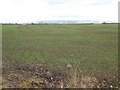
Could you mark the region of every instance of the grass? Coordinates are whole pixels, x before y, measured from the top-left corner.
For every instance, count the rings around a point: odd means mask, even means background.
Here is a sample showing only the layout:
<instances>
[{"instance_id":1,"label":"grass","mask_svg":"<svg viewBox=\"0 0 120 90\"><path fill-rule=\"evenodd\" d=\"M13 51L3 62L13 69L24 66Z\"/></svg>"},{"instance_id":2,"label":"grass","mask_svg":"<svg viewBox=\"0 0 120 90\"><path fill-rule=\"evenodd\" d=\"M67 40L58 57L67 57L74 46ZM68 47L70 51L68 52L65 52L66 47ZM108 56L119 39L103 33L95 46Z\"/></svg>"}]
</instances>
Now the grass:
<instances>
[{"instance_id":1,"label":"grass","mask_svg":"<svg viewBox=\"0 0 120 90\"><path fill-rule=\"evenodd\" d=\"M82 71L84 75L98 75L103 76L108 73L112 73L111 74L117 73L118 63L118 33L117 24L97 24L95 25L3 25L2 34L3 32L3 62L19 61L22 62L29 64L34 64L38 63L39 64L43 63L49 66L58 66L63 69L69 71L69 69L65 67L69 64L72 66L73 71L77 69L77 73L78 72Z\"/></svg>"}]
</instances>

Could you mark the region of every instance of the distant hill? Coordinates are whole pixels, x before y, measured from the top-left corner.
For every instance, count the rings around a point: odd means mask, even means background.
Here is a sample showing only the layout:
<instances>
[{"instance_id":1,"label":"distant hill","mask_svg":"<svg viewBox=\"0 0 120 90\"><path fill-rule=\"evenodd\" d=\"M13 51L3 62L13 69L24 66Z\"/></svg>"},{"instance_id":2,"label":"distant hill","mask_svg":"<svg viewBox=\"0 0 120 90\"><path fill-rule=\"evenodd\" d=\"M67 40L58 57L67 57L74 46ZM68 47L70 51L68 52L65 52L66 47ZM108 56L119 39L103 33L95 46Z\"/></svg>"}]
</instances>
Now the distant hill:
<instances>
[{"instance_id":1,"label":"distant hill","mask_svg":"<svg viewBox=\"0 0 120 90\"><path fill-rule=\"evenodd\" d=\"M19 24L116 24L116 22L104 21L90 20L39 20L41 21L36 21L25 23L0 23L0 24L4 25L8 24L12 25Z\"/></svg>"},{"instance_id":2,"label":"distant hill","mask_svg":"<svg viewBox=\"0 0 120 90\"><path fill-rule=\"evenodd\" d=\"M40 21L37 21L32 23L43 24L99 24L104 22L106 21L102 21L88 20L44 20ZM105 22L108 23L116 23L114 22Z\"/></svg>"}]
</instances>

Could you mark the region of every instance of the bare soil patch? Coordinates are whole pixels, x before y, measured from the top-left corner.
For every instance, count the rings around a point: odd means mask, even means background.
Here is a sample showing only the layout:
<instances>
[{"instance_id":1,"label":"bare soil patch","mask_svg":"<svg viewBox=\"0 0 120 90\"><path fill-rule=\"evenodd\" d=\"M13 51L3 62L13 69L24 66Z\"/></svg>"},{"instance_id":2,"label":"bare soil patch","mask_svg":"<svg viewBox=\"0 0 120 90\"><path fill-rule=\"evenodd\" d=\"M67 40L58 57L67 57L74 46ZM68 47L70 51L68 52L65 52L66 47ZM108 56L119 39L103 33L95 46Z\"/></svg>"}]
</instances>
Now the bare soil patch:
<instances>
[{"instance_id":1,"label":"bare soil patch","mask_svg":"<svg viewBox=\"0 0 120 90\"><path fill-rule=\"evenodd\" d=\"M106 88L113 87L117 87L116 81L117 77L118 76L116 76L112 78L107 76L107 74L105 77L95 76L97 77L89 76L82 75L82 73L71 72L71 73L62 69L61 69L58 67L49 67L38 64L29 65L24 63L17 62L13 62L11 63L3 63L3 80L2 87L5 88L38 88L101 88L108 87ZM113 84L114 82L114 86Z\"/></svg>"}]
</instances>

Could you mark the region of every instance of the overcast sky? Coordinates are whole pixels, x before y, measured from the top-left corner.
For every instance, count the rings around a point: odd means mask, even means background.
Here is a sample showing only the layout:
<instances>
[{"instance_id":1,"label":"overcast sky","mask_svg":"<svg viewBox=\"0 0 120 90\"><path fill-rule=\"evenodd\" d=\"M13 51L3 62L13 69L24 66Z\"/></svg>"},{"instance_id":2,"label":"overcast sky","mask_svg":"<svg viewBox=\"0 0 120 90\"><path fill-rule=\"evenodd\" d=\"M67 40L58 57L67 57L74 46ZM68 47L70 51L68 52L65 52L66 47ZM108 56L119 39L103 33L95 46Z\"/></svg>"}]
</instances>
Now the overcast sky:
<instances>
[{"instance_id":1,"label":"overcast sky","mask_svg":"<svg viewBox=\"0 0 120 90\"><path fill-rule=\"evenodd\" d=\"M120 0L0 0L0 23L12 22L23 23L21 22L25 23L34 21L47 20L95 20L106 21L110 21L117 22L118 20L118 1Z\"/></svg>"}]
</instances>

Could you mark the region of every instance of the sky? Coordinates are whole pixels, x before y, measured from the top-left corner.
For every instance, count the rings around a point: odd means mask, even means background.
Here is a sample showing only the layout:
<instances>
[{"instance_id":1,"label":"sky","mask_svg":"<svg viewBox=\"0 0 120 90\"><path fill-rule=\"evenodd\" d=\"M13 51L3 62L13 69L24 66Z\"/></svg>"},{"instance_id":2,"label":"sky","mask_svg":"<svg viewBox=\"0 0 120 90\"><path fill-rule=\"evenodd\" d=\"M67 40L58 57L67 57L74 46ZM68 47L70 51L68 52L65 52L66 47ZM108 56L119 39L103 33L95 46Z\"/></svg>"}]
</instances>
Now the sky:
<instances>
[{"instance_id":1,"label":"sky","mask_svg":"<svg viewBox=\"0 0 120 90\"><path fill-rule=\"evenodd\" d=\"M92 20L103 21L107 21L118 22L118 4L119 0L0 0L0 12L1 10L0 17L0 23L26 23L38 21L43 20Z\"/></svg>"}]
</instances>

